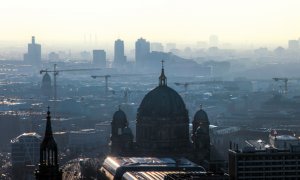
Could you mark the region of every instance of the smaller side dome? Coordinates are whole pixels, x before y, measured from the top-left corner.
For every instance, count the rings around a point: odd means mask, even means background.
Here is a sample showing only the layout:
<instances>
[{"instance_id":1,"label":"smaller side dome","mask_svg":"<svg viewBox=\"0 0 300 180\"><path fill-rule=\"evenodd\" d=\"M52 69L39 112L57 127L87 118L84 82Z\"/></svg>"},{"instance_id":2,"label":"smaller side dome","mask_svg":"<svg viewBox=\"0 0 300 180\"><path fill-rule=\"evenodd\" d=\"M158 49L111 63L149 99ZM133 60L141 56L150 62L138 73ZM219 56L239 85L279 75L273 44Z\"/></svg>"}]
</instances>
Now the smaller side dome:
<instances>
[{"instance_id":1,"label":"smaller side dome","mask_svg":"<svg viewBox=\"0 0 300 180\"><path fill-rule=\"evenodd\" d=\"M114 124L118 124L124 126L124 127L128 125L126 124L128 124L126 115L119 107L119 110L114 113L112 123Z\"/></svg>"},{"instance_id":2,"label":"smaller side dome","mask_svg":"<svg viewBox=\"0 0 300 180\"><path fill-rule=\"evenodd\" d=\"M193 127L193 134L196 134L197 128L201 126L202 127L203 125L208 127L209 125L209 120L206 112L202 109L202 104L200 107L200 110L199 110L195 113L193 123L192 121Z\"/></svg>"},{"instance_id":3,"label":"smaller side dome","mask_svg":"<svg viewBox=\"0 0 300 180\"><path fill-rule=\"evenodd\" d=\"M209 122L207 114L202 108L201 106L200 110L197 111L194 117L194 121L197 122Z\"/></svg>"}]
</instances>

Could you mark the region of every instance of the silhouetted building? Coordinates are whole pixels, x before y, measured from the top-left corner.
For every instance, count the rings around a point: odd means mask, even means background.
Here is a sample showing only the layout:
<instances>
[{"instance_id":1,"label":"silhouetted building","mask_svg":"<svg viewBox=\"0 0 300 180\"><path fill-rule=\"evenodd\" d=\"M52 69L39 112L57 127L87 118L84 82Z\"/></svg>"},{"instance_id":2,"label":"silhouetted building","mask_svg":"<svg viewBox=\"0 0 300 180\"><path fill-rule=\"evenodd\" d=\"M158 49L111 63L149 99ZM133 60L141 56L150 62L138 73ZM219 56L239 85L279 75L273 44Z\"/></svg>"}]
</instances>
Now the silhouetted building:
<instances>
[{"instance_id":1,"label":"silhouetted building","mask_svg":"<svg viewBox=\"0 0 300 180\"><path fill-rule=\"evenodd\" d=\"M296 146L291 146L290 150L280 150L273 148L268 148L264 150L258 150L253 147L246 147L241 151L236 147L229 149L229 172L230 178L235 180L240 179L298 179L300 176L300 170L299 166L300 162L300 146L298 145Z\"/></svg>"},{"instance_id":2,"label":"silhouetted building","mask_svg":"<svg viewBox=\"0 0 300 180\"><path fill-rule=\"evenodd\" d=\"M141 38L137 40L135 44L135 56L136 64L139 65L144 65L144 62L147 61L147 56L149 55L150 51L150 44L149 42L142 38Z\"/></svg>"},{"instance_id":3,"label":"silhouetted building","mask_svg":"<svg viewBox=\"0 0 300 180\"><path fill-rule=\"evenodd\" d=\"M35 42L35 38L36 37L32 36L32 40L31 44L28 44L28 51L25 55L24 53L24 62L25 62L32 65L37 65L41 63L41 46L40 44L36 44Z\"/></svg>"},{"instance_id":4,"label":"silhouetted building","mask_svg":"<svg viewBox=\"0 0 300 180\"><path fill-rule=\"evenodd\" d=\"M126 65L126 56L124 54L124 42L121 40L119 39L115 41L114 48L114 64L116 67L123 66L125 63Z\"/></svg>"},{"instance_id":5,"label":"silhouetted building","mask_svg":"<svg viewBox=\"0 0 300 180\"><path fill-rule=\"evenodd\" d=\"M202 110L202 107L197 111L194 117L194 119L192 123L193 127L192 134L192 138L194 146L194 147L196 150L196 155L197 159L204 159L209 160L210 158L210 149L211 143L210 145L209 126L210 124L206 112Z\"/></svg>"},{"instance_id":6,"label":"silhouetted building","mask_svg":"<svg viewBox=\"0 0 300 180\"><path fill-rule=\"evenodd\" d=\"M167 85L167 78L164 72L164 66L162 68L158 86L145 95L137 111L136 130L136 142L132 142L133 138L129 128L125 113L120 110L115 113L112 122L111 151L111 155L126 156L132 155L145 157L149 156L160 157L184 157L196 162L202 163L205 160L209 160L210 152L210 140L208 127L209 123L206 113L201 109L195 116L194 128L198 131L193 133L195 138L193 143L190 140L189 125L189 116L184 102L178 93Z\"/></svg>"},{"instance_id":7,"label":"silhouetted building","mask_svg":"<svg viewBox=\"0 0 300 180\"><path fill-rule=\"evenodd\" d=\"M50 97L52 96L52 92L51 79L50 75L46 72L43 77L41 87L42 92L44 96Z\"/></svg>"},{"instance_id":8,"label":"silhouetted building","mask_svg":"<svg viewBox=\"0 0 300 180\"><path fill-rule=\"evenodd\" d=\"M111 123L111 154L116 155L124 154L128 153L132 150L133 136L131 129L128 127L128 123L126 115L119 107L119 110L114 113L112 122Z\"/></svg>"},{"instance_id":9,"label":"silhouetted building","mask_svg":"<svg viewBox=\"0 0 300 180\"><path fill-rule=\"evenodd\" d=\"M162 68L161 74L159 78L159 85L154 89L147 94L143 99L138 109L137 117L136 132L136 142L139 150L142 154L156 156L169 155L174 154L181 155L186 152L189 147L189 123L188 112L182 99L178 93L171 88L167 86L167 79L164 73L164 68Z\"/></svg>"},{"instance_id":10,"label":"silhouetted building","mask_svg":"<svg viewBox=\"0 0 300 180\"><path fill-rule=\"evenodd\" d=\"M106 68L106 52L103 50L93 50L93 64L98 65L99 65L100 68Z\"/></svg>"},{"instance_id":11,"label":"silhouetted building","mask_svg":"<svg viewBox=\"0 0 300 180\"><path fill-rule=\"evenodd\" d=\"M59 169L58 158L58 152L57 145L54 139L52 131L51 122L51 118L49 109L48 107L45 135L43 140L40 146L40 157L39 168L36 172L36 179L39 180L48 180L46 179L53 180L61 180L62 178L62 170Z\"/></svg>"}]
</instances>

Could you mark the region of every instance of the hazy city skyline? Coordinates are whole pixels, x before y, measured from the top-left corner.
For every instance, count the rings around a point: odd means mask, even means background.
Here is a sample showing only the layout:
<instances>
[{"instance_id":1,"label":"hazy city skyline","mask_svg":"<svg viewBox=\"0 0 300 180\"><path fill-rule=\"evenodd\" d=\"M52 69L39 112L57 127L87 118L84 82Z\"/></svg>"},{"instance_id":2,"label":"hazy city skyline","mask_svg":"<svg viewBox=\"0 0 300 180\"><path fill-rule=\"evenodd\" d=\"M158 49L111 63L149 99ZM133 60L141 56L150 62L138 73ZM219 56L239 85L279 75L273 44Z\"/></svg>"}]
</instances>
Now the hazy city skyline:
<instances>
[{"instance_id":1,"label":"hazy city skyline","mask_svg":"<svg viewBox=\"0 0 300 180\"><path fill-rule=\"evenodd\" d=\"M38 2L33 0L21 1L11 0L13 1L5 1L0 8L0 15L7 18L2 19L1 26L0 41L27 42L29 37L33 35L39 37L41 43L82 43L91 41L95 41L99 43L105 43L112 42L116 39L120 38L126 42L133 42L140 37L144 37L152 42L169 42L184 43L200 41L207 41L209 36L213 34L220 36L220 42L239 43L272 43L276 44L285 43L289 39L299 39L300 25L296 23L300 17L299 9L300 5L300 1L295 0L285 1L281 0L271 1L240 1L236 0L220 1L199 1L195 0L185 1L174 0L170 1L140 1L136 0L122 1L102 1L90 0L77 2L71 1L58 1L58 0Z\"/></svg>"}]
</instances>

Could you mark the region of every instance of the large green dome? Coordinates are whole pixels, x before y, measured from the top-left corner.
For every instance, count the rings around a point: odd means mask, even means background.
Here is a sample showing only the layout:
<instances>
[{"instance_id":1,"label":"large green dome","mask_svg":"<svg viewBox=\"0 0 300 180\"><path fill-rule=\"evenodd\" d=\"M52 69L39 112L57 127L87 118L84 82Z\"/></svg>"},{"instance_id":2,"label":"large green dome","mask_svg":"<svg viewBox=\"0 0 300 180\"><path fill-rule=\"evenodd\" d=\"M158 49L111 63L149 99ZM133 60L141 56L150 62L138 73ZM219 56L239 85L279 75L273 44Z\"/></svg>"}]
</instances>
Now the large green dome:
<instances>
[{"instance_id":1,"label":"large green dome","mask_svg":"<svg viewBox=\"0 0 300 180\"><path fill-rule=\"evenodd\" d=\"M160 117L170 117L183 116L187 115L187 111L184 102L181 97L176 91L169 87L165 85L163 86L159 86L152 90L147 94L146 94L139 107L138 112L138 116L144 116L151 117L155 116Z\"/></svg>"}]
</instances>

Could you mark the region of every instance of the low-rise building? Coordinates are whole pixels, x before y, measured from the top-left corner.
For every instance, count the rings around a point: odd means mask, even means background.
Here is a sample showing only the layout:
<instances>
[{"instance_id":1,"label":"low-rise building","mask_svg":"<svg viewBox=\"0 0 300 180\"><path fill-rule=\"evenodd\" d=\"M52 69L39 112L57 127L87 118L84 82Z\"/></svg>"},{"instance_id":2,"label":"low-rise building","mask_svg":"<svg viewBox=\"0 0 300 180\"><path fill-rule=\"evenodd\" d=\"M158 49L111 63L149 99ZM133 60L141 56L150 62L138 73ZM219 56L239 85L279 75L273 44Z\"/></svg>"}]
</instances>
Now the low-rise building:
<instances>
[{"instance_id":1,"label":"low-rise building","mask_svg":"<svg viewBox=\"0 0 300 180\"><path fill-rule=\"evenodd\" d=\"M237 146L229 149L229 174L231 179L275 179L298 179L300 176L300 146L299 145L295 146L292 146L288 149L282 150L270 147L263 150L258 150L253 147L246 147L242 149L244 150L239 150Z\"/></svg>"},{"instance_id":2,"label":"low-rise building","mask_svg":"<svg viewBox=\"0 0 300 180\"><path fill-rule=\"evenodd\" d=\"M34 132L32 133L24 133L15 138L11 140L11 149L12 165L20 165L18 164L27 165L34 165L38 163L39 159L39 152L41 140L41 136Z\"/></svg>"}]
</instances>

